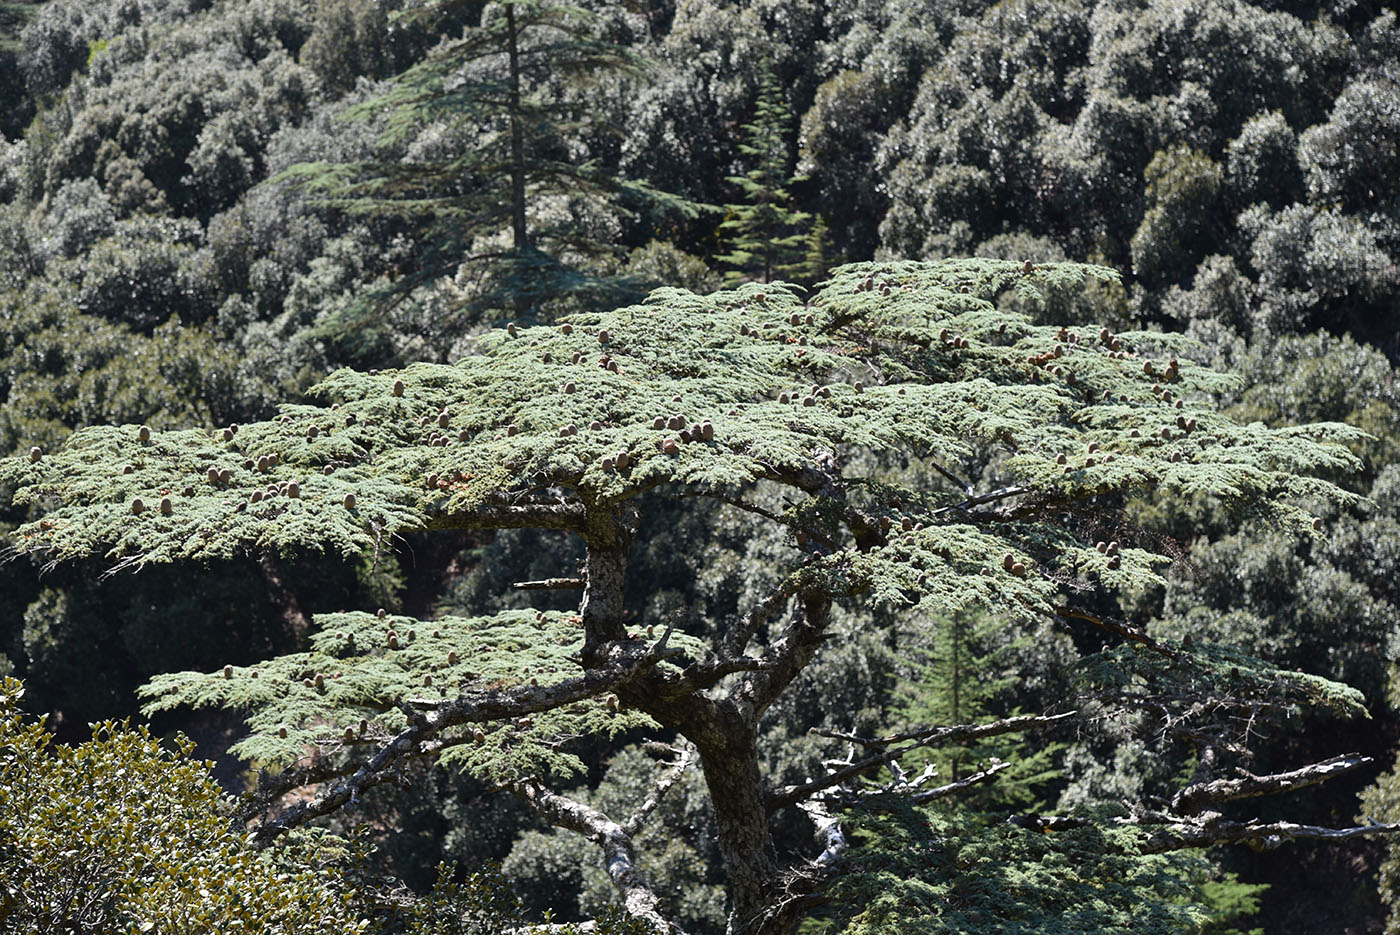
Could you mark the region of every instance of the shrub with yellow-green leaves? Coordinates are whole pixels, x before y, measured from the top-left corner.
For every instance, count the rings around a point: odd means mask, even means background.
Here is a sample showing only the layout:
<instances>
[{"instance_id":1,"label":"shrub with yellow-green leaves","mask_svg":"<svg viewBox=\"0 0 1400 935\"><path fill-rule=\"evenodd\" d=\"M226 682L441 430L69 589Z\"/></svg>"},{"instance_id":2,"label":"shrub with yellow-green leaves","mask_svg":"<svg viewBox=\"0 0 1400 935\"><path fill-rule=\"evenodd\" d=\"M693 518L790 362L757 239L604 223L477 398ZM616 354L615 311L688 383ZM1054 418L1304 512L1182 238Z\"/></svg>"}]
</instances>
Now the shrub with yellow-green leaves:
<instances>
[{"instance_id":1,"label":"shrub with yellow-green leaves","mask_svg":"<svg viewBox=\"0 0 1400 935\"><path fill-rule=\"evenodd\" d=\"M54 743L42 720L26 719L19 709L24 687L8 677L0 685L0 930L11 933L75 931L113 933L240 932L279 935L358 931L370 924L351 915L348 894L336 869L322 866L315 841L305 840L259 852L229 818L225 796L209 774L209 763L191 758L193 743L180 736L171 749L144 728L112 722L95 725L92 740L72 747Z\"/></svg>"}]
</instances>

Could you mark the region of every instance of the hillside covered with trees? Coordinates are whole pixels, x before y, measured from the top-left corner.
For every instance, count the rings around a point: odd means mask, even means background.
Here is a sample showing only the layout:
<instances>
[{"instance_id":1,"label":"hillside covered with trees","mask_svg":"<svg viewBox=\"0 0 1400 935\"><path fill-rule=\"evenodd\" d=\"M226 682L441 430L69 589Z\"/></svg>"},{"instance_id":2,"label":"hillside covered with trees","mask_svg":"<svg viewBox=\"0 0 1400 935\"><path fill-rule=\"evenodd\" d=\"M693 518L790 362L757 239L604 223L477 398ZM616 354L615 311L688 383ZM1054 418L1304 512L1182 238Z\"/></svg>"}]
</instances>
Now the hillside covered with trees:
<instances>
[{"instance_id":1,"label":"hillside covered with trees","mask_svg":"<svg viewBox=\"0 0 1400 935\"><path fill-rule=\"evenodd\" d=\"M0 516L9 556L0 580L0 913L36 931L276 923L294 932L353 917L375 932L501 932L544 920L627 934L672 924L686 932L1400 932L1400 701L1400 17L1383 3L1034 2L385 0L50 0L0 7ZM77 863L63 836L89 824L102 844ZM71 802L72 775L103 777Z\"/></svg>"}]
</instances>

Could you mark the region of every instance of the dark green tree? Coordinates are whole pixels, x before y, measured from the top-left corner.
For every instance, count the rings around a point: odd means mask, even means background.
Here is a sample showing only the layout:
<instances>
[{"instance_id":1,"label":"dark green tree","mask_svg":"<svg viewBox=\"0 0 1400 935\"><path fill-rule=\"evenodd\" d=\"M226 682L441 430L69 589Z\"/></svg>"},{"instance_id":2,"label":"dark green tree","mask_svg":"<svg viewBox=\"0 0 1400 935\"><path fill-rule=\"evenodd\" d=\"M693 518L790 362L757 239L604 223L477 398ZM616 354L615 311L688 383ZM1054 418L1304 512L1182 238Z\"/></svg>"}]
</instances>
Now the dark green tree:
<instances>
[{"instance_id":1,"label":"dark green tree","mask_svg":"<svg viewBox=\"0 0 1400 935\"><path fill-rule=\"evenodd\" d=\"M764 72L753 120L742 128L743 138L737 148L748 169L743 175L729 176L728 181L738 189L743 201L724 205L727 217L717 228L725 252L715 258L736 268L725 276L732 284L752 278L765 283L777 278L791 279L800 275L811 238L809 232L811 214L793 209L789 187L802 178L792 175L792 115L772 69ZM810 280L820 278L826 271L820 268Z\"/></svg>"},{"instance_id":2,"label":"dark green tree","mask_svg":"<svg viewBox=\"0 0 1400 935\"><path fill-rule=\"evenodd\" d=\"M582 8L549 0L505 0L489 3L448 0L400 14L414 21L464 15L468 22L460 38L447 40L393 80L385 92L350 108L345 118L376 121L381 130L378 159L347 163L302 163L278 177L299 184L322 205L360 217L398 219L413 246L329 323L330 333L346 334L364 326L383 328L384 313L398 303L424 301L414 290L431 290L449 278L453 283L438 325L459 331L483 316L541 317L558 312L560 302L605 307L638 294L634 279L593 274L591 266L616 251L618 217L645 200L661 200L682 211L689 207L611 172L597 150L615 131L595 94L612 79L643 74L643 60L605 34L597 16Z\"/></svg>"}]
</instances>

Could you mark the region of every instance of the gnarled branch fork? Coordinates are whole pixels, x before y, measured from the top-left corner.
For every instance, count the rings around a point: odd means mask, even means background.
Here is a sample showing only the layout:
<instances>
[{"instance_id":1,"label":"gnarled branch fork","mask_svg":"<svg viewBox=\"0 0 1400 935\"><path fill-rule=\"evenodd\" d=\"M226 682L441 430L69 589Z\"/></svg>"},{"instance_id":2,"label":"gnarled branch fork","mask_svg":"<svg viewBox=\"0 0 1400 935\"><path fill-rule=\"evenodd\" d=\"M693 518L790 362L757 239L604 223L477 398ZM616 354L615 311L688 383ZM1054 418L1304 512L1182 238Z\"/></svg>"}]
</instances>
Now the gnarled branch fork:
<instances>
[{"instance_id":1,"label":"gnarled branch fork","mask_svg":"<svg viewBox=\"0 0 1400 935\"><path fill-rule=\"evenodd\" d=\"M601 811L551 791L535 780L524 780L509 784L505 787L538 814L555 825L583 835L602 849L607 871L629 914L650 923L656 931L670 935L685 935L680 928L661 914L657 895L637 868L631 823L619 824Z\"/></svg>"}]
</instances>

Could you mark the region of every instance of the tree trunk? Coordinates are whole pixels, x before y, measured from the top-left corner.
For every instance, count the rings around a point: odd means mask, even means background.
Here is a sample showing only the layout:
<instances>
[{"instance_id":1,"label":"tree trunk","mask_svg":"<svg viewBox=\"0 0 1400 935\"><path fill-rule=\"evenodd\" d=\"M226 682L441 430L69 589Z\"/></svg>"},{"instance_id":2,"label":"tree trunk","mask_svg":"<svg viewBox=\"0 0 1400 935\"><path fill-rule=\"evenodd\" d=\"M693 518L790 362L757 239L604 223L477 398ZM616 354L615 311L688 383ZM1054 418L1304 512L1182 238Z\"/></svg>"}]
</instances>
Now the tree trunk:
<instances>
[{"instance_id":1,"label":"tree trunk","mask_svg":"<svg viewBox=\"0 0 1400 935\"><path fill-rule=\"evenodd\" d=\"M610 510L589 511L585 535L586 555L585 591L582 598L580 612L585 630L584 664L593 664L598 650L607 642L625 639L627 635L623 620L625 576L629 549L637 528L638 516L636 508L628 504L620 515Z\"/></svg>"},{"instance_id":2,"label":"tree trunk","mask_svg":"<svg viewBox=\"0 0 1400 935\"><path fill-rule=\"evenodd\" d=\"M529 245L526 223L524 138L521 109L521 82L519 40L516 16L513 5L506 5L509 70L509 113L511 148L511 211L514 249L518 254Z\"/></svg>"},{"instance_id":3,"label":"tree trunk","mask_svg":"<svg viewBox=\"0 0 1400 935\"><path fill-rule=\"evenodd\" d=\"M778 872L765 800L765 785L758 762L756 728L727 706L721 710L721 723L697 744L703 771L715 815L719 848L724 862L730 902L727 935L786 935L788 926L776 927L764 916L774 908L770 902L776 888Z\"/></svg>"}]
</instances>

